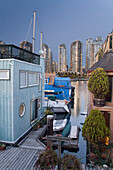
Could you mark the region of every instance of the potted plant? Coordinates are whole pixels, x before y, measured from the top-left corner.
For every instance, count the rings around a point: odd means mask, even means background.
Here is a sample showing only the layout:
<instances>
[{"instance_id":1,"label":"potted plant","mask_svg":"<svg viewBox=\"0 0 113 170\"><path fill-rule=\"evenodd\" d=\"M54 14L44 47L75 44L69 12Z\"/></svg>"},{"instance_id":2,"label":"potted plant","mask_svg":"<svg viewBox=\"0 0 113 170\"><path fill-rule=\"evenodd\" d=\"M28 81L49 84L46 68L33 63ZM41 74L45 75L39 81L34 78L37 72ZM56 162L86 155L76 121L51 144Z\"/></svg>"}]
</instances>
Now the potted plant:
<instances>
[{"instance_id":1,"label":"potted plant","mask_svg":"<svg viewBox=\"0 0 113 170\"><path fill-rule=\"evenodd\" d=\"M3 150L1 151L5 150L6 146L5 144L1 143L0 144L0 150Z\"/></svg>"},{"instance_id":2,"label":"potted plant","mask_svg":"<svg viewBox=\"0 0 113 170\"><path fill-rule=\"evenodd\" d=\"M38 159L36 163L35 162L35 167L38 169L47 170L54 169L58 163L58 159L57 154L52 148L47 148L44 150L45 151L40 154Z\"/></svg>"},{"instance_id":3,"label":"potted plant","mask_svg":"<svg viewBox=\"0 0 113 170\"><path fill-rule=\"evenodd\" d=\"M62 164L63 170L68 170L66 169L73 170L81 170L81 167L79 161L75 155L71 155L66 153L66 155L65 153L62 159Z\"/></svg>"},{"instance_id":4,"label":"potted plant","mask_svg":"<svg viewBox=\"0 0 113 170\"><path fill-rule=\"evenodd\" d=\"M107 94L109 91L109 82L108 77L106 73L103 68L99 68L95 69L92 73L90 78L89 79L88 86L88 90L92 93L94 94L94 105L98 106L101 107L99 106L104 106L105 104L105 98Z\"/></svg>"}]
</instances>

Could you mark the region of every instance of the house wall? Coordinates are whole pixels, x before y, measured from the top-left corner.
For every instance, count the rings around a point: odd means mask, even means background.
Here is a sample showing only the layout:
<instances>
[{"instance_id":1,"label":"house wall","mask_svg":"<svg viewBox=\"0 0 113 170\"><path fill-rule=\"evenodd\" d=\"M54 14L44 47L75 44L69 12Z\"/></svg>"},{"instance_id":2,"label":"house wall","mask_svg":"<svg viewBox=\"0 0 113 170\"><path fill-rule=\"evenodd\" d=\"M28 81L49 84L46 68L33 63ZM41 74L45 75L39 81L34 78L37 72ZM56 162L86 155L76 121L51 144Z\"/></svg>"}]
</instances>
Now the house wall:
<instances>
[{"instance_id":1,"label":"house wall","mask_svg":"<svg viewBox=\"0 0 113 170\"><path fill-rule=\"evenodd\" d=\"M90 96L90 98L88 110L88 114L90 114L90 111L93 109L97 109L101 111L102 112L104 112L110 114L110 118L109 122L110 120L110 125L109 126L111 134L110 137L110 142L112 142L113 144L113 73L107 73L108 76L112 76L112 89L111 102L105 102L105 106L103 107L97 107L93 105L93 101L94 95L89 92Z\"/></svg>"},{"instance_id":2,"label":"house wall","mask_svg":"<svg viewBox=\"0 0 113 170\"><path fill-rule=\"evenodd\" d=\"M12 115L13 109L13 100L12 95L13 97L12 88L12 77L11 66L10 61L4 60L5 61L1 60L0 61L0 70L5 70L5 69L7 70L8 69L10 74L9 76L9 80L0 80L0 141L12 141L13 139L13 123L12 125L13 120L11 119L13 119Z\"/></svg>"},{"instance_id":3,"label":"house wall","mask_svg":"<svg viewBox=\"0 0 113 170\"><path fill-rule=\"evenodd\" d=\"M0 141L5 141L9 142L14 143L26 132L32 127L34 123L32 122L31 124L31 101L38 98L39 97L41 97L41 106L43 106L42 90L43 90L42 78L41 79L41 92L39 89L39 85L37 85L30 87L20 88L20 77L19 72L23 70L24 71L28 71L41 73L41 78L42 76L43 78L42 74L43 70L41 66L42 65L38 65L13 59L9 60L6 60L0 61L0 69L10 69L10 80L4 81L0 81L0 86L3 88L0 88L0 105L2 108L2 112L0 108ZM19 108L22 103L26 104L25 105L25 114L21 117L19 114ZM43 107L40 109L38 109L38 118L39 120L43 113ZM2 100L3 97L3 102Z\"/></svg>"}]
</instances>

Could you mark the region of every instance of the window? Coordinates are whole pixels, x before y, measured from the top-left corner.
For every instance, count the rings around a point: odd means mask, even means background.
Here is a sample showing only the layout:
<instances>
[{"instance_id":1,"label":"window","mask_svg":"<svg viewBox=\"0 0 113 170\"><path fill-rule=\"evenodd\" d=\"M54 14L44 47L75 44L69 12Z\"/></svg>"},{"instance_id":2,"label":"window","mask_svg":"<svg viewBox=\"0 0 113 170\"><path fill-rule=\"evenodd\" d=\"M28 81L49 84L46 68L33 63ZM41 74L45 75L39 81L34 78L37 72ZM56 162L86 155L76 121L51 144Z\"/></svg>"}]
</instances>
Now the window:
<instances>
[{"instance_id":1,"label":"window","mask_svg":"<svg viewBox=\"0 0 113 170\"><path fill-rule=\"evenodd\" d=\"M26 104L22 103L19 108L19 113L20 117L24 116L25 112L25 105Z\"/></svg>"},{"instance_id":2,"label":"window","mask_svg":"<svg viewBox=\"0 0 113 170\"><path fill-rule=\"evenodd\" d=\"M20 88L28 87L27 86L27 72L25 71L20 71Z\"/></svg>"},{"instance_id":3,"label":"window","mask_svg":"<svg viewBox=\"0 0 113 170\"><path fill-rule=\"evenodd\" d=\"M113 83L113 79L110 75L109 78L109 91L107 95L106 96L106 101L108 102L112 102L112 89Z\"/></svg>"},{"instance_id":4,"label":"window","mask_svg":"<svg viewBox=\"0 0 113 170\"><path fill-rule=\"evenodd\" d=\"M38 106L39 108L37 109L41 109L41 97L39 97Z\"/></svg>"},{"instance_id":5,"label":"window","mask_svg":"<svg viewBox=\"0 0 113 170\"><path fill-rule=\"evenodd\" d=\"M110 49L112 49L112 34L110 37Z\"/></svg>"},{"instance_id":6,"label":"window","mask_svg":"<svg viewBox=\"0 0 113 170\"><path fill-rule=\"evenodd\" d=\"M45 79L45 84L48 84L48 79Z\"/></svg>"},{"instance_id":7,"label":"window","mask_svg":"<svg viewBox=\"0 0 113 170\"><path fill-rule=\"evenodd\" d=\"M31 122L32 122L36 119L38 118L38 107L39 109L38 103L38 99L35 99L31 101Z\"/></svg>"},{"instance_id":8,"label":"window","mask_svg":"<svg viewBox=\"0 0 113 170\"><path fill-rule=\"evenodd\" d=\"M9 70L0 70L0 80L9 80Z\"/></svg>"},{"instance_id":9,"label":"window","mask_svg":"<svg viewBox=\"0 0 113 170\"><path fill-rule=\"evenodd\" d=\"M41 91L41 73L39 73L39 91Z\"/></svg>"},{"instance_id":10,"label":"window","mask_svg":"<svg viewBox=\"0 0 113 170\"><path fill-rule=\"evenodd\" d=\"M38 73L36 72L28 72L28 86L32 86L37 85L39 84L38 75Z\"/></svg>"}]
</instances>

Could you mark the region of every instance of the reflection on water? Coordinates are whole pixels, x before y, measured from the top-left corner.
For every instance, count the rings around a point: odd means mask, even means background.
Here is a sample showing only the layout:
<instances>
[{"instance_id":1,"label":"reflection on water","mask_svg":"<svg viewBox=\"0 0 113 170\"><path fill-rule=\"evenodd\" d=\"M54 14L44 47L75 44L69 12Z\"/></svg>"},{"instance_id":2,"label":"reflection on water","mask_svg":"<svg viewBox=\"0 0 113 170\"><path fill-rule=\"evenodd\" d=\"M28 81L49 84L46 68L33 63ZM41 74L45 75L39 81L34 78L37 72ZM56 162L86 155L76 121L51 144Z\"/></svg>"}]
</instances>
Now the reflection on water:
<instances>
[{"instance_id":1,"label":"reflection on water","mask_svg":"<svg viewBox=\"0 0 113 170\"><path fill-rule=\"evenodd\" d=\"M79 126L81 130L82 128L83 125L80 123L84 123L86 117L85 115L81 115L81 112L87 112L87 109L88 95L87 82L85 81L78 81L76 82L72 82L72 86L76 87L75 88L74 104L74 108L71 109L71 125L74 126L72 125ZM75 154L76 154L78 158L79 158L82 163L86 164L86 151L87 147L86 145L86 141L83 140L82 135L82 129L79 134L79 151L76 153L72 153Z\"/></svg>"}]
</instances>

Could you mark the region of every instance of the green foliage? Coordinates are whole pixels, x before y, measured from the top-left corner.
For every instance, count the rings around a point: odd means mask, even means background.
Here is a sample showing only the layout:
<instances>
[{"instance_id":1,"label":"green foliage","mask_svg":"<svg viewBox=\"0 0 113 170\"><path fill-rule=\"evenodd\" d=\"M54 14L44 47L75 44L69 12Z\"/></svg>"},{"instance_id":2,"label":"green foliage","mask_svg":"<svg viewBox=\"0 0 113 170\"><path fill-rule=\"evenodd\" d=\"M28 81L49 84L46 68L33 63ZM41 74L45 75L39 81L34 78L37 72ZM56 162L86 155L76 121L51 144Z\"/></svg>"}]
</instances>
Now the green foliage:
<instances>
[{"instance_id":1,"label":"green foliage","mask_svg":"<svg viewBox=\"0 0 113 170\"><path fill-rule=\"evenodd\" d=\"M62 162L63 170L68 170L66 169L73 170L81 170L80 164L79 161L75 155L64 154L63 159L62 157Z\"/></svg>"},{"instance_id":2,"label":"green foliage","mask_svg":"<svg viewBox=\"0 0 113 170\"><path fill-rule=\"evenodd\" d=\"M110 132L109 128L106 125L105 120L101 112L101 110L100 112L97 108L96 110L91 110L91 111L87 118L86 119L84 124L82 128L82 136L85 137L83 138L88 140L88 142L93 143L97 143L101 141L103 141L101 140L108 136L109 138Z\"/></svg>"},{"instance_id":3,"label":"green foliage","mask_svg":"<svg viewBox=\"0 0 113 170\"><path fill-rule=\"evenodd\" d=\"M47 108L45 112L44 111L45 115L53 115L54 113L50 110L52 109Z\"/></svg>"},{"instance_id":4,"label":"green foliage","mask_svg":"<svg viewBox=\"0 0 113 170\"><path fill-rule=\"evenodd\" d=\"M103 50L104 49L100 48L98 54L98 60L101 60L99 59L103 56L104 52L103 54Z\"/></svg>"},{"instance_id":5,"label":"green foliage","mask_svg":"<svg viewBox=\"0 0 113 170\"><path fill-rule=\"evenodd\" d=\"M49 170L53 168L58 164L58 160L57 153L51 148L46 148L44 152L43 152L39 155L39 159L37 161L35 165L37 168L43 168L41 169L46 168L44 169Z\"/></svg>"},{"instance_id":6,"label":"green foliage","mask_svg":"<svg viewBox=\"0 0 113 170\"><path fill-rule=\"evenodd\" d=\"M104 99L107 94L109 91L109 84L108 77L106 73L103 68L99 68L95 69L92 73L88 83L88 90L92 93L93 93L95 98L102 99Z\"/></svg>"}]
</instances>

